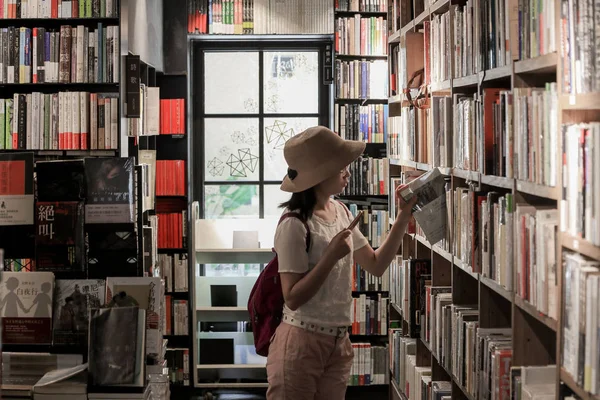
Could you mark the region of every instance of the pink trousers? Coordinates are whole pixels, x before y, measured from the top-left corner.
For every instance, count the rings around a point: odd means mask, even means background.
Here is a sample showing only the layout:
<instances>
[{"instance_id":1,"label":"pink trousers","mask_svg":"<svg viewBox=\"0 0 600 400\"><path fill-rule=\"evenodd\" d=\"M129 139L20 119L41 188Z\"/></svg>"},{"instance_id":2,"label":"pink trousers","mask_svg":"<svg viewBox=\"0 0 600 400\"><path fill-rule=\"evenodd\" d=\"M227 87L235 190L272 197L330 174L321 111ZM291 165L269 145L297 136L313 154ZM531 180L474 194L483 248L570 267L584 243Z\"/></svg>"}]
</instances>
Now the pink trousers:
<instances>
[{"instance_id":1,"label":"pink trousers","mask_svg":"<svg viewBox=\"0 0 600 400\"><path fill-rule=\"evenodd\" d=\"M267 400L344 400L351 367L354 355L351 342L347 334L340 338L310 331L282 322L278 327L269 348L269 353L266 366L269 386L267 392Z\"/></svg>"}]
</instances>

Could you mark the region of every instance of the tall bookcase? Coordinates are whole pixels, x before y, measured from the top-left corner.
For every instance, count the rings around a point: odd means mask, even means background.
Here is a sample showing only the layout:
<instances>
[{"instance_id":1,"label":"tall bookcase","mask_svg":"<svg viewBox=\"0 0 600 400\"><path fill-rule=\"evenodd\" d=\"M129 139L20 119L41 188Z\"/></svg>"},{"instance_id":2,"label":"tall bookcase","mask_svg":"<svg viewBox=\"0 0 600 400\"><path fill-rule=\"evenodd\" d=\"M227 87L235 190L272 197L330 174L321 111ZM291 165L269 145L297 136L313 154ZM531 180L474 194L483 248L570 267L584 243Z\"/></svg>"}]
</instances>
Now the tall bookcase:
<instances>
[{"instance_id":1,"label":"tall bookcase","mask_svg":"<svg viewBox=\"0 0 600 400\"><path fill-rule=\"evenodd\" d=\"M387 184L388 161L386 157L387 125L387 1L364 2L334 1L335 49L334 59L335 69L334 131L346 139L363 141L367 143L365 153L359 160L350 166L351 179L347 189L337 199L344 203L354 215L361 209L364 213L364 219L359 223L359 227L374 248L385 238L388 223ZM387 354L386 342L387 338L386 326L389 285L388 275L380 278L370 276L355 264L353 272L353 321L350 337L353 344L355 359L349 382L350 396L357 387L384 389L388 382L386 374Z\"/></svg>"},{"instance_id":2,"label":"tall bookcase","mask_svg":"<svg viewBox=\"0 0 600 400\"><path fill-rule=\"evenodd\" d=\"M391 340L399 343L392 353L399 366L393 366L391 398L413 398L423 376L431 375L425 381L446 381L453 399L484 399L472 381L478 375L464 352L466 346L456 333L475 334L478 329L507 329L508 345L498 356L507 361L493 378L500 380L499 398L509 398L512 382L521 382L525 367L556 365L545 374L559 399L574 395L582 399L598 398L587 389L588 377L569 374L564 361L573 359L573 341L586 349L585 317L598 314L594 300L570 301L570 296L585 296L572 285L578 280L578 266L564 258L567 253L575 253L595 262L600 261L600 242L584 226L599 211L592 194L597 192L599 153L588 147L598 139L598 128L590 124L579 129L562 125L600 121L600 92L595 78L597 63L585 47L594 42L587 29L572 21L574 6L584 16L591 5L575 1L537 2L504 0L491 5L477 1L456 3L448 1L396 0L390 6L391 27L389 41L391 92L389 97L392 151L392 175L401 177L438 167L448 180L446 243L430 244L417 230L404 237L400 258L431 261L431 287L449 287L449 303L474 311L476 323L460 324L465 330L453 331L448 346L459 343L458 364L447 361L440 347L421 337L415 338L410 350L390 331ZM407 315L416 311L400 304L390 305L390 320L400 320L399 336L406 335ZM402 92L413 73L424 68L424 85L409 88L412 99L422 98L411 103ZM496 204L498 226L485 224L489 203ZM581 326L581 337L565 337L574 321ZM576 207L572 193L579 194L592 211ZM587 178L582 184L573 186L578 173ZM489 246L487 232L498 235ZM471 111L471 119L462 118ZM399 372L405 380L397 381ZM426 303L426 319L430 304ZM462 370L472 368L468 375Z\"/></svg>"}]
</instances>

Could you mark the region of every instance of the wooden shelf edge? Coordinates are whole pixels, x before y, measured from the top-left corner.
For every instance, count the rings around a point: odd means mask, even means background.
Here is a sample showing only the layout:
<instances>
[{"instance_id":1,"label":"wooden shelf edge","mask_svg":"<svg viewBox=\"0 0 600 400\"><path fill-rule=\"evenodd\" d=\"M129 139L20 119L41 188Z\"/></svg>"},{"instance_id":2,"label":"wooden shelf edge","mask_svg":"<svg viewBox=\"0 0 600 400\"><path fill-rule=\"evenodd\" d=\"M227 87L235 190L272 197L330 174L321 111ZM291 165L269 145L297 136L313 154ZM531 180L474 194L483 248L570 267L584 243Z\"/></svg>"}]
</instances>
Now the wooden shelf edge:
<instances>
[{"instance_id":1,"label":"wooden shelf edge","mask_svg":"<svg viewBox=\"0 0 600 400\"><path fill-rule=\"evenodd\" d=\"M479 83L479 77L478 73L473 75L467 76L453 79L452 82L453 87L458 88L462 87L475 86Z\"/></svg>"},{"instance_id":2,"label":"wooden shelf edge","mask_svg":"<svg viewBox=\"0 0 600 400\"><path fill-rule=\"evenodd\" d=\"M539 197L557 200L559 199L559 195L557 187L548 186L526 181L516 180L516 185L517 191L524 193L530 194Z\"/></svg>"},{"instance_id":3,"label":"wooden shelf edge","mask_svg":"<svg viewBox=\"0 0 600 400\"><path fill-rule=\"evenodd\" d=\"M508 189L513 189L514 185L514 178L509 178L498 176L485 175L481 175L481 183L486 185L498 187Z\"/></svg>"},{"instance_id":4,"label":"wooden shelf edge","mask_svg":"<svg viewBox=\"0 0 600 400\"><path fill-rule=\"evenodd\" d=\"M519 296L515 294L514 299L515 305L520 309L536 319L550 329L556 332L557 330L557 321L552 318L548 316L543 314L538 310L530 303Z\"/></svg>"},{"instance_id":5,"label":"wooden shelf edge","mask_svg":"<svg viewBox=\"0 0 600 400\"><path fill-rule=\"evenodd\" d=\"M514 301L513 300L513 293L504 288L501 284L489 278L480 275L480 281L487 287L510 302Z\"/></svg>"},{"instance_id":6,"label":"wooden shelf edge","mask_svg":"<svg viewBox=\"0 0 600 400\"><path fill-rule=\"evenodd\" d=\"M561 244L565 247L571 250L582 254L592 259L600 261L600 247L595 246L587 240L574 237L565 232L560 232Z\"/></svg>"},{"instance_id":7,"label":"wooden shelf edge","mask_svg":"<svg viewBox=\"0 0 600 400\"><path fill-rule=\"evenodd\" d=\"M469 400L475 400L475 397L469 393L467 389L461 385L456 377L452 374L452 380L456 386L460 388L460 389L467 398Z\"/></svg>"},{"instance_id":8,"label":"wooden shelf edge","mask_svg":"<svg viewBox=\"0 0 600 400\"><path fill-rule=\"evenodd\" d=\"M562 94L560 97L560 105L563 110L600 110L600 93L584 93L582 94L571 95L569 94Z\"/></svg>"},{"instance_id":9,"label":"wooden shelf edge","mask_svg":"<svg viewBox=\"0 0 600 400\"><path fill-rule=\"evenodd\" d=\"M397 396L398 397L403 400L407 400L407 398L402 391L400 391L397 385L395 378L392 376L391 375L390 381L393 388Z\"/></svg>"},{"instance_id":10,"label":"wooden shelf edge","mask_svg":"<svg viewBox=\"0 0 600 400\"><path fill-rule=\"evenodd\" d=\"M415 234L414 236L416 240L422 244L430 249L431 249L432 245L429 243L427 239L419 235Z\"/></svg>"},{"instance_id":11,"label":"wooden shelf edge","mask_svg":"<svg viewBox=\"0 0 600 400\"><path fill-rule=\"evenodd\" d=\"M452 254L446 251L437 245L433 245L432 248L432 250L448 261L452 263L453 262L453 258Z\"/></svg>"},{"instance_id":12,"label":"wooden shelf edge","mask_svg":"<svg viewBox=\"0 0 600 400\"><path fill-rule=\"evenodd\" d=\"M396 304L392 302L390 302L390 306L401 316L402 316L402 309Z\"/></svg>"},{"instance_id":13,"label":"wooden shelf edge","mask_svg":"<svg viewBox=\"0 0 600 400\"><path fill-rule=\"evenodd\" d=\"M514 65L514 71L516 74L525 73L547 72L556 71L558 57L556 52L543 55L534 58L516 61Z\"/></svg>"},{"instance_id":14,"label":"wooden shelf edge","mask_svg":"<svg viewBox=\"0 0 600 400\"><path fill-rule=\"evenodd\" d=\"M513 63L511 62L507 65L503 66L483 71L479 73L479 77L478 81L482 81L487 82L495 80L508 78L511 77L513 70Z\"/></svg>"},{"instance_id":15,"label":"wooden shelf edge","mask_svg":"<svg viewBox=\"0 0 600 400\"><path fill-rule=\"evenodd\" d=\"M600 399L600 396L596 395L596 396L591 394L587 392L577 384L577 383L565 369L561 367L560 374L560 379L578 396L583 400L596 400Z\"/></svg>"},{"instance_id":16,"label":"wooden shelf edge","mask_svg":"<svg viewBox=\"0 0 600 400\"><path fill-rule=\"evenodd\" d=\"M453 258L453 262L455 266L465 273L469 275L473 278L477 280L479 280L479 274L475 272L469 271L468 266L463 263L458 257L454 256Z\"/></svg>"},{"instance_id":17,"label":"wooden shelf edge","mask_svg":"<svg viewBox=\"0 0 600 400\"><path fill-rule=\"evenodd\" d=\"M198 369L265 369L267 364L199 364L195 366Z\"/></svg>"},{"instance_id":18,"label":"wooden shelf edge","mask_svg":"<svg viewBox=\"0 0 600 400\"><path fill-rule=\"evenodd\" d=\"M401 30L399 30L390 35L388 39L388 44L396 43L399 42L402 35L401 32Z\"/></svg>"}]
</instances>

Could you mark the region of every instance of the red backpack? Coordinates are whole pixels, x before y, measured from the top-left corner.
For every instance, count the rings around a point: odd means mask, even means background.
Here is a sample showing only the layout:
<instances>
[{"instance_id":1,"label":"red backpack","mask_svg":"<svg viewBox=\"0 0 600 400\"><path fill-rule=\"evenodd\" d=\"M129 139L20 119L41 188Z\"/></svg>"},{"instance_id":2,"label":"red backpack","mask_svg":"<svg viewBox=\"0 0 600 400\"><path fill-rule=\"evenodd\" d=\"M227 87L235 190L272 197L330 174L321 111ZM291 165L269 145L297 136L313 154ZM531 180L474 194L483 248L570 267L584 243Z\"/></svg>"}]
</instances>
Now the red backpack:
<instances>
[{"instance_id":1,"label":"red backpack","mask_svg":"<svg viewBox=\"0 0 600 400\"><path fill-rule=\"evenodd\" d=\"M250 293L248 303L248 309L250 316L250 320L257 354L265 357L268 356L269 347L271 339L281 321L284 302L278 268L278 258L276 254L259 275ZM310 247L310 230L307 224L298 213L292 212L283 214L278 223L279 224L286 218L291 217L298 218L304 225L307 231L306 244L306 252Z\"/></svg>"}]
</instances>

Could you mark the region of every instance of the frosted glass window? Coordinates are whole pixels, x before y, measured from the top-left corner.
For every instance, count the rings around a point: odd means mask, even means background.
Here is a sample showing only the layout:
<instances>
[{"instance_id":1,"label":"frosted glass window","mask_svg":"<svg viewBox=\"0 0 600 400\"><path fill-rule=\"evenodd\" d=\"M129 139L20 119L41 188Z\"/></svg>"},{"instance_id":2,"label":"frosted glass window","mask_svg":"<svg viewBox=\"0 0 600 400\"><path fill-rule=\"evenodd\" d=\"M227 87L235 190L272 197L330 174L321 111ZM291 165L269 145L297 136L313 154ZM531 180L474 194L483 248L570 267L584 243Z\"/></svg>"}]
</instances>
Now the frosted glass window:
<instances>
[{"instance_id":1,"label":"frosted glass window","mask_svg":"<svg viewBox=\"0 0 600 400\"><path fill-rule=\"evenodd\" d=\"M217 181L259 181L259 175L259 120L255 118L206 118L205 123L205 178L206 182Z\"/></svg>"},{"instance_id":2,"label":"frosted glass window","mask_svg":"<svg viewBox=\"0 0 600 400\"><path fill-rule=\"evenodd\" d=\"M259 110L259 52L243 52L237 51L235 52L205 52L205 66L204 81L205 95L204 102L206 114L257 114Z\"/></svg>"},{"instance_id":3,"label":"frosted glass window","mask_svg":"<svg viewBox=\"0 0 600 400\"><path fill-rule=\"evenodd\" d=\"M264 83L264 112L268 114L281 113L318 113L319 95L318 91L319 83L319 53L315 51L300 51L298 52L267 52L263 54L264 69L263 73Z\"/></svg>"},{"instance_id":4,"label":"frosted glass window","mask_svg":"<svg viewBox=\"0 0 600 400\"><path fill-rule=\"evenodd\" d=\"M279 184L275 185L264 185L264 212L265 218L272 217L276 217L278 218L282 215L283 209L279 207L281 203L289 200L291 196L291 193L285 192L280 190L280 185Z\"/></svg>"},{"instance_id":5,"label":"frosted glass window","mask_svg":"<svg viewBox=\"0 0 600 400\"><path fill-rule=\"evenodd\" d=\"M287 165L283 153L285 142L295 135L300 133L310 127L318 125L319 121L318 118L307 118L264 118L264 125L263 139L264 147L264 180L281 181L287 172Z\"/></svg>"},{"instance_id":6,"label":"frosted glass window","mask_svg":"<svg viewBox=\"0 0 600 400\"><path fill-rule=\"evenodd\" d=\"M205 197L204 201L205 213L205 218L209 219L224 218L259 218L259 189L258 185L248 185L205 185L204 190Z\"/></svg>"}]
</instances>

